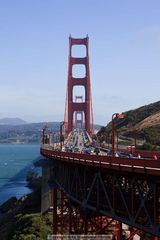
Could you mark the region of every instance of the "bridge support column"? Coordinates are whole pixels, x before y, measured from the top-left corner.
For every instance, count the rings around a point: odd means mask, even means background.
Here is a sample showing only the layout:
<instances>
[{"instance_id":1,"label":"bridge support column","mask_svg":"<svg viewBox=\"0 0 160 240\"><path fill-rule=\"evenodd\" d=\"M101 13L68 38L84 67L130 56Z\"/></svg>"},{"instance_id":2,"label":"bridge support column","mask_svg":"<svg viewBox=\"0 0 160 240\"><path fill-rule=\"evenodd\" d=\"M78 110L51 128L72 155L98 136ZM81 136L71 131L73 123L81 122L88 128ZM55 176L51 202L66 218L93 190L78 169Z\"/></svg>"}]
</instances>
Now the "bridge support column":
<instances>
[{"instance_id":1,"label":"bridge support column","mask_svg":"<svg viewBox=\"0 0 160 240\"><path fill-rule=\"evenodd\" d=\"M85 215L84 218L84 233L87 234L88 232L88 222L87 215Z\"/></svg>"},{"instance_id":2,"label":"bridge support column","mask_svg":"<svg viewBox=\"0 0 160 240\"><path fill-rule=\"evenodd\" d=\"M70 205L69 207L69 232L71 235L72 231L72 210Z\"/></svg>"},{"instance_id":3,"label":"bridge support column","mask_svg":"<svg viewBox=\"0 0 160 240\"><path fill-rule=\"evenodd\" d=\"M41 199L41 212L42 214L48 211L48 210L52 204L53 200L52 199L52 191L49 186L48 183L51 173L50 172L50 167L46 166L43 166L42 171L42 182Z\"/></svg>"},{"instance_id":4,"label":"bridge support column","mask_svg":"<svg viewBox=\"0 0 160 240\"><path fill-rule=\"evenodd\" d=\"M57 210L57 188L54 188L53 191L53 234L57 234L58 227L58 223Z\"/></svg>"},{"instance_id":5,"label":"bridge support column","mask_svg":"<svg viewBox=\"0 0 160 240\"><path fill-rule=\"evenodd\" d=\"M119 228L117 240L122 240L123 239L122 236L123 238L122 233L122 222L119 222L118 226L119 224Z\"/></svg>"}]
</instances>

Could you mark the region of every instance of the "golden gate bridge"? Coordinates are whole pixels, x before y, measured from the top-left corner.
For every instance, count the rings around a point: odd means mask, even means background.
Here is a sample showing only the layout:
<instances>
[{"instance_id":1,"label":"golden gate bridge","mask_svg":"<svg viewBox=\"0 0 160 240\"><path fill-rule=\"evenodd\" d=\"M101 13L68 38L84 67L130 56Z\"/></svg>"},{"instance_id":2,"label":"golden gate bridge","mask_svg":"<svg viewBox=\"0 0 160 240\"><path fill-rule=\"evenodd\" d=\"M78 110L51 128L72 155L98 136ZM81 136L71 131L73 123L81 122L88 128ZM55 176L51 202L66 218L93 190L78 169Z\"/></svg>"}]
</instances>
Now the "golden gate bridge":
<instances>
[{"instance_id":1,"label":"golden gate bridge","mask_svg":"<svg viewBox=\"0 0 160 240\"><path fill-rule=\"evenodd\" d=\"M151 239L156 240L160 239L160 160L154 160L151 157L154 152L146 151L139 151L135 149L135 156L128 158L127 155L117 157L115 154L114 141L114 134L115 130L114 123L115 119L122 116L117 113L112 116L112 150L109 155L109 149L102 149L93 138L94 130L93 112L92 105L89 59L89 38L75 39L70 36L69 41L68 80L67 85L65 111L64 121L60 123L60 133L59 146L53 141L51 141L51 134L46 126L43 130L42 144L40 150L42 155L45 157L41 163L42 167L42 176L43 180L42 189L42 213L52 208L53 216L53 234L68 234L72 235L76 234L95 235L103 235L111 239L121 240L122 239L136 239L135 236L139 236L139 239ZM75 45L84 45L86 49L86 56L82 57L72 57L72 47ZM85 65L85 76L82 78L77 78L73 76L73 65ZM83 86L85 90L85 96L79 95L73 96L73 89L77 86ZM159 159L160 153L155 152ZM137 158L140 153L141 159Z\"/></svg>"}]
</instances>

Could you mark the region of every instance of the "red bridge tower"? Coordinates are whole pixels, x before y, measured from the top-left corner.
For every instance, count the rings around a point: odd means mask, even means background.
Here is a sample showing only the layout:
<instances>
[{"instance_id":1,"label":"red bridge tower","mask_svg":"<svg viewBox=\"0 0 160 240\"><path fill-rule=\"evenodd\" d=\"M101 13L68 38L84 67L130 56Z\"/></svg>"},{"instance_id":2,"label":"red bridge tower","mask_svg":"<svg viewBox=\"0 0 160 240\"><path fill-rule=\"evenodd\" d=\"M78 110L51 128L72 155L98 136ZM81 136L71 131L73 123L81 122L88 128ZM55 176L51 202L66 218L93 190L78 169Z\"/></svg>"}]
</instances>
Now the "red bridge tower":
<instances>
[{"instance_id":1,"label":"red bridge tower","mask_svg":"<svg viewBox=\"0 0 160 240\"><path fill-rule=\"evenodd\" d=\"M77 112L81 112L83 113L84 123L84 127L86 131L90 133L93 132L93 115L92 104L91 91L90 76L89 61L88 44L89 40L88 36L82 39L78 39L72 38L70 35L69 40L69 56L68 75L67 92L66 97L65 118L65 122L66 132L68 133L73 130L74 123L73 118L74 120L74 114ZM85 90L85 97L83 102L74 102L73 89L74 86L83 86ZM86 56L84 57L73 57L72 54L72 46L74 45L84 45L86 48ZM80 65L80 64L85 66L85 76L82 78L75 78L73 75L73 66L76 65Z\"/></svg>"}]
</instances>

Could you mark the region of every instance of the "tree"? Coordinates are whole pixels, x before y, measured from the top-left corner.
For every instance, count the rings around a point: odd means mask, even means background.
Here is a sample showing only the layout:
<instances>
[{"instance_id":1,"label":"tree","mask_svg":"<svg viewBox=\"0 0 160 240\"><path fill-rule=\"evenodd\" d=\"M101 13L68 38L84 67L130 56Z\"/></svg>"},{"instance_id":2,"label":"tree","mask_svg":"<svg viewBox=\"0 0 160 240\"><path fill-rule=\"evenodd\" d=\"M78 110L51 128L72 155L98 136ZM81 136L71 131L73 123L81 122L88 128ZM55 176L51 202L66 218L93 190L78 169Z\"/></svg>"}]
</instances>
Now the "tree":
<instances>
[{"instance_id":1,"label":"tree","mask_svg":"<svg viewBox=\"0 0 160 240\"><path fill-rule=\"evenodd\" d=\"M12 232L9 237L8 240L42 240L47 239L47 235L50 234L51 234L51 227L52 223L51 222L47 216L44 216L38 213L39 214L29 214L21 215L23 214L17 215L15 223L13 227Z\"/></svg>"}]
</instances>

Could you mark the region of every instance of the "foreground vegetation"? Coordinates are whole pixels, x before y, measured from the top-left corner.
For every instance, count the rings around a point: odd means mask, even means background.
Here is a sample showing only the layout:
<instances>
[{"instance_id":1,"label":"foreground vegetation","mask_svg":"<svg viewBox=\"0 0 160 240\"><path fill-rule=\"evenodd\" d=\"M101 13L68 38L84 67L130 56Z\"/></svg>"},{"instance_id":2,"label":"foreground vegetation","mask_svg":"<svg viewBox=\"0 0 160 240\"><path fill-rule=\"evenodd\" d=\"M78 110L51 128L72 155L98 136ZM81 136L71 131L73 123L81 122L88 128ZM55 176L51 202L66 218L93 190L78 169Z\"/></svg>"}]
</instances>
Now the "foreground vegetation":
<instances>
[{"instance_id":1,"label":"foreground vegetation","mask_svg":"<svg viewBox=\"0 0 160 240\"><path fill-rule=\"evenodd\" d=\"M44 216L40 213L36 213L34 214L26 214L24 215L20 214L15 217L15 221L12 227L11 232L8 237L8 240L42 240L47 239L47 235L50 234L51 234L51 229L52 224L51 220L48 215Z\"/></svg>"},{"instance_id":2,"label":"foreground vegetation","mask_svg":"<svg viewBox=\"0 0 160 240\"><path fill-rule=\"evenodd\" d=\"M35 173L30 173L27 177L28 184L34 191L29 194L24 196L18 200L14 196L6 202L0 206L0 240L42 240L47 239L47 234L51 234L52 226L51 217L49 214L43 215L41 213L41 178Z\"/></svg>"}]
</instances>

